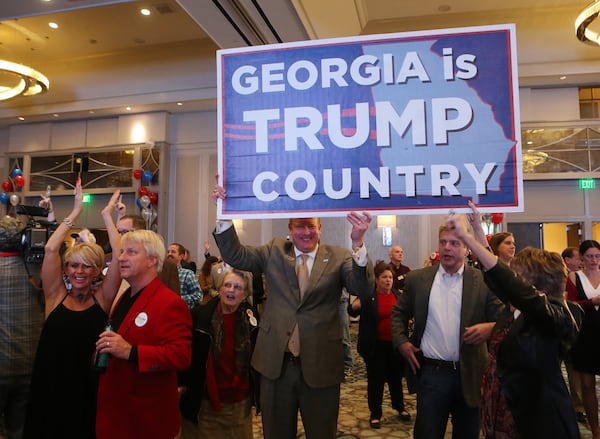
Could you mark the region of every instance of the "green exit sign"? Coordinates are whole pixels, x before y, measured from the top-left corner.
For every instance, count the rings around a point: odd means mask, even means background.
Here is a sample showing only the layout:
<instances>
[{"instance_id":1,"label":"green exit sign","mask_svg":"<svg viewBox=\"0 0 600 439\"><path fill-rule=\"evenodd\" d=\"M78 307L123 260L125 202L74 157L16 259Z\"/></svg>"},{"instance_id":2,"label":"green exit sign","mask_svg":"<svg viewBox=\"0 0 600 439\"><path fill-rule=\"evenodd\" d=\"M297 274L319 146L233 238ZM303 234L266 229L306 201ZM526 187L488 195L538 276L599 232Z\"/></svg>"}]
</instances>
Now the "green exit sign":
<instances>
[{"instance_id":1,"label":"green exit sign","mask_svg":"<svg viewBox=\"0 0 600 439\"><path fill-rule=\"evenodd\" d=\"M91 194L87 194L85 193L83 194L82 203L86 204L89 203L93 202L92 201L92 197Z\"/></svg>"},{"instance_id":2,"label":"green exit sign","mask_svg":"<svg viewBox=\"0 0 600 439\"><path fill-rule=\"evenodd\" d=\"M595 184L595 179L591 178L587 178L583 179L579 179L579 188L584 190L591 189L595 189L596 185Z\"/></svg>"}]
</instances>

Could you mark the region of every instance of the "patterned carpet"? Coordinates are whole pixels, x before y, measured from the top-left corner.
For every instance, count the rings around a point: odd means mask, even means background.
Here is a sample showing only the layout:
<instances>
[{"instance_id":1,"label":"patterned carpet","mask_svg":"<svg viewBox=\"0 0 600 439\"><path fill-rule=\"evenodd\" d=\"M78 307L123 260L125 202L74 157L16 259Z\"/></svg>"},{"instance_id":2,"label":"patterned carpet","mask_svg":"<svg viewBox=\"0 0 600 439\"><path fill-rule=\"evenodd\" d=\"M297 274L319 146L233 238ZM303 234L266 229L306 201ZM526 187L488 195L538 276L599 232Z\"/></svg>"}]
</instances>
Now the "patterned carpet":
<instances>
[{"instance_id":1,"label":"patterned carpet","mask_svg":"<svg viewBox=\"0 0 600 439\"><path fill-rule=\"evenodd\" d=\"M402 422L398 417L396 411L392 409L387 388L384 394L383 414L380 430L374 430L369 425L369 411L367 405L367 390L366 369L363 361L356 351L356 346L358 327L358 323L351 323L350 328L353 350L353 368L352 373L341 386L340 402L340 408L338 420L338 438L356 439L365 438L373 439L396 438L412 438L412 422ZM408 395L405 390L404 398L406 409L414 416L415 401L414 395ZM263 439L260 417L256 417L253 426L254 439ZM301 420L298 418L298 439L305 439Z\"/></svg>"},{"instance_id":2,"label":"patterned carpet","mask_svg":"<svg viewBox=\"0 0 600 439\"><path fill-rule=\"evenodd\" d=\"M412 416L413 420L409 422L404 422L399 419L396 412L391 407L389 395L386 388L384 396L382 424L378 431L369 427L369 411L367 405L367 385L365 365L362 359L356 352L356 342L358 327L358 323L351 323L350 332L352 340L354 365L352 374L341 387L341 399L338 423L338 439L346 438L351 439L412 439L416 404L415 396L407 394L404 387L404 400L406 409ZM260 417L256 417L254 424L254 439L263 439L262 428L260 424ZM587 424L580 424L581 439L593 439ZM452 439L452 427L450 422L444 439ZM305 439L300 418L298 424L299 438ZM597 388L600 394L600 379L597 379Z\"/></svg>"}]
</instances>

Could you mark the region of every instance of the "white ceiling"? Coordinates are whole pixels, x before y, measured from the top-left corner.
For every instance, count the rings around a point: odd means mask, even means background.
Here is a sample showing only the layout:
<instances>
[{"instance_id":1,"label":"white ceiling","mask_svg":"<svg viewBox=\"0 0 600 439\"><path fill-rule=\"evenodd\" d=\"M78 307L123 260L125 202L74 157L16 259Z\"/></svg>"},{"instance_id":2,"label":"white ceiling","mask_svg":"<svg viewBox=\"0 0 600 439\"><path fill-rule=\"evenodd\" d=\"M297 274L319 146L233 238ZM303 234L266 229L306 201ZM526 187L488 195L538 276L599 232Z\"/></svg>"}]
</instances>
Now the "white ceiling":
<instances>
[{"instance_id":1,"label":"white ceiling","mask_svg":"<svg viewBox=\"0 0 600 439\"><path fill-rule=\"evenodd\" d=\"M42 95L0 101L0 127L18 123L17 117L25 116L25 123L105 116L126 113L128 104L134 112L157 111L182 111L214 109L216 104L215 50L221 48L322 38L507 23L516 23L520 86L553 87L600 84L600 47L583 44L575 38L574 20L588 2L577 0L504 0L500 1L444 0L85 0L0 0L0 58L29 65L41 71L50 79L50 90ZM145 18L138 13L142 7L150 8L152 15ZM48 21L59 23L58 30L48 28Z\"/></svg>"}]
</instances>

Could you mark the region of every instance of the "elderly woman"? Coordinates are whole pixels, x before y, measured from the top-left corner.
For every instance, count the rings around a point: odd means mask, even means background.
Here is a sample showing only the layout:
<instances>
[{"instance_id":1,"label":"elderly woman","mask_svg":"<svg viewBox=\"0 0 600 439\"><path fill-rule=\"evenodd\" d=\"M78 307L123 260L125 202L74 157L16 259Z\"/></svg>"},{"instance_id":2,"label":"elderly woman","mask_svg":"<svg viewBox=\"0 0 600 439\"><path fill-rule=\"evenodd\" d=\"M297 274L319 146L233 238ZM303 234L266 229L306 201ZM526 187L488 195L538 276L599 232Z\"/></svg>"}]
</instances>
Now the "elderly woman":
<instances>
[{"instance_id":1,"label":"elderly woman","mask_svg":"<svg viewBox=\"0 0 600 439\"><path fill-rule=\"evenodd\" d=\"M102 213L113 251L113 261L104 280L97 282L104 264L104 250L95 243L82 243L67 249L61 263L60 248L82 210L82 189L79 179L76 184L74 206L70 215L64 219L46 243L41 275L44 295L46 320L39 342L34 365L29 403L27 407L24 438L38 439L95 438L95 416L97 385L97 377L92 368L92 360L97 339L107 322L107 314L120 284L121 279L116 261L120 248L120 238L110 215L120 192L115 192Z\"/></svg>"},{"instance_id":2,"label":"elderly woman","mask_svg":"<svg viewBox=\"0 0 600 439\"><path fill-rule=\"evenodd\" d=\"M485 271L485 282L510 309L496 324L492 333L489 351L490 361L484 372L482 387L482 430L486 438L505 439L529 439L554 437L564 439L580 438L574 409L561 370L561 362L577 336L582 317L581 309L576 304L568 304L564 296L566 280L566 270L560 255L532 247L525 248L512 259L510 268L498 261L498 257L489 252L468 230L464 215L450 215L447 220L448 224L477 256Z\"/></svg>"},{"instance_id":3,"label":"elderly woman","mask_svg":"<svg viewBox=\"0 0 600 439\"><path fill-rule=\"evenodd\" d=\"M254 397L255 384L250 363L258 326L257 313L246 300L251 293L251 278L248 272L231 269L224 275L218 288L219 294L204 305L192 309L193 327L192 364L190 370L183 374L180 380L184 387L180 402L183 418L181 439L219 438L228 439L252 439L252 424L251 407L258 399Z\"/></svg>"}]
</instances>

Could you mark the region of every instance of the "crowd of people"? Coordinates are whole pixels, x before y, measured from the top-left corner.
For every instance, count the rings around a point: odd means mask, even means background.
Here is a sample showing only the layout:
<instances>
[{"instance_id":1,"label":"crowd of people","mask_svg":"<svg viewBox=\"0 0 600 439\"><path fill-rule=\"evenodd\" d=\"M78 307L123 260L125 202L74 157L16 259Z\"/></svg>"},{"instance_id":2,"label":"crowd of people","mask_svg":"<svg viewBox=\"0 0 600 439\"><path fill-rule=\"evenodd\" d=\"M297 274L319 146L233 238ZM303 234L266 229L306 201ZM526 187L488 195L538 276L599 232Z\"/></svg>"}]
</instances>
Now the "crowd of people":
<instances>
[{"instance_id":1,"label":"crowd of people","mask_svg":"<svg viewBox=\"0 0 600 439\"><path fill-rule=\"evenodd\" d=\"M471 203L472 214L449 215L439 228L437 253L420 269L403 266L403 249L398 244L390 247L389 260L371 264L364 238L373 218L367 213L349 213L351 250L322 242L320 218L290 218L287 236L255 247L242 244L231 221L218 220L213 235L221 257L211 255L208 242L200 270L183 244L166 242L136 215L128 215L117 190L100 213L108 234L109 246L102 248L89 231L82 231L65 251L65 241L84 209L81 183L77 179L72 212L60 222L45 244L39 301L32 301L28 278L19 262L14 236L0 233L0 275L23 297L9 324L28 324L19 341L5 339L12 355L0 355L5 374L0 374L0 406L7 438L149 439L252 438L253 414L260 414L265 439L295 439L299 414L307 439L336 438L341 386L348 374L348 315L360 316L357 349L366 366L369 427L380 429L386 382L392 406L403 423L413 422L415 439L443 439L450 420L453 438L580 438L578 422L588 421L594 439L600 439L595 379L600 370L594 334L600 327L600 243L589 240L560 254L528 247L517 253L514 235L505 232L485 237L477 207ZM416 410L411 414L404 402L403 378L410 393L416 393ZM214 201L227 197L224 188L216 185L212 195ZM562 375L563 361L569 372L569 388Z\"/></svg>"}]
</instances>

